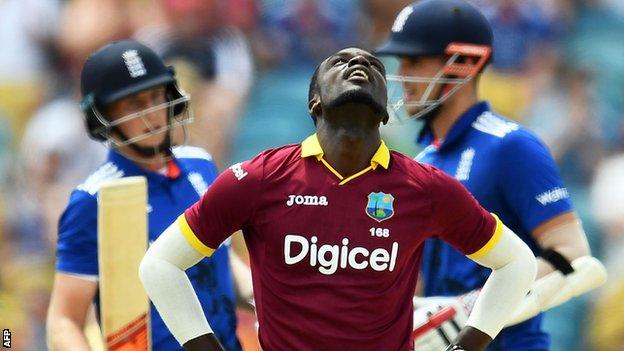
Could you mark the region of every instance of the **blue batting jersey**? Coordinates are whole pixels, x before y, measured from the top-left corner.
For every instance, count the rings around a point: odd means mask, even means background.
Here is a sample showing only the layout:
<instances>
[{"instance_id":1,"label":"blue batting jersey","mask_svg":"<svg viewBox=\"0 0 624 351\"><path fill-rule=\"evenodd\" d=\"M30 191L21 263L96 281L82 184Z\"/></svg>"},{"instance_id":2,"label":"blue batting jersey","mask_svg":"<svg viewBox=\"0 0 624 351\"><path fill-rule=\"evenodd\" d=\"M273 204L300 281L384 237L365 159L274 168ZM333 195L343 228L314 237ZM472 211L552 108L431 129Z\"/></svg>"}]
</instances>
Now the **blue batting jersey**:
<instances>
[{"instance_id":1,"label":"blue batting jersey","mask_svg":"<svg viewBox=\"0 0 624 351\"><path fill-rule=\"evenodd\" d=\"M453 126L442 143L434 143L432 131L426 126L420 133L417 141L426 147L416 158L420 162L430 164L455 177L470 191L485 209L496 214L512 230L539 256L540 250L530 233L540 224L556 216L574 210L554 161L547 148L533 133L513 122L492 112L487 102L480 102L465 112ZM454 296L482 287L490 273L489 269L481 267L441 240L431 239L426 242L422 261L422 276L425 296ZM549 350L549 336L541 329L542 315L502 331L488 350Z\"/></svg>"},{"instance_id":2,"label":"blue batting jersey","mask_svg":"<svg viewBox=\"0 0 624 351\"><path fill-rule=\"evenodd\" d=\"M103 181L130 176L143 176L147 177L148 193L148 222L149 242L153 241L188 207L197 201L217 176L218 172L209 154L199 148L186 146L174 148L174 160L180 171L179 177L171 178L159 173L146 171L140 168L133 162L114 150L110 151L106 162L71 193L68 205L60 219L56 267L57 271L96 280L98 275L97 238L97 193ZM223 345L228 350L242 350L236 335L235 294L229 263L229 248L224 244L209 258L205 258L186 272L197 294L209 323ZM151 325L152 347L153 351L183 350L167 328L152 303L151 308ZM97 295L95 303L99 306Z\"/></svg>"}]
</instances>

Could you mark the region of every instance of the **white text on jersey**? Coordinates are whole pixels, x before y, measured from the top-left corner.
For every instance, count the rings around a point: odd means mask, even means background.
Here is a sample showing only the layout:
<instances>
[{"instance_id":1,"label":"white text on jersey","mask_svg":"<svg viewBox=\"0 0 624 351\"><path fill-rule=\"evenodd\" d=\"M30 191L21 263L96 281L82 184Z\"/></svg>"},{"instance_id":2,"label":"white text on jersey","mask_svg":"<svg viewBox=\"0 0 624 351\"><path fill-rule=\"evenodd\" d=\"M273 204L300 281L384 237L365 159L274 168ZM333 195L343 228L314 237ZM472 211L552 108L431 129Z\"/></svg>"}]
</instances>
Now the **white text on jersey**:
<instances>
[{"instance_id":1,"label":"white text on jersey","mask_svg":"<svg viewBox=\"0 0 624 351\"><path fill-rule=\"evenodd\" d=\"M242 163L237 163L229 167L233 172L235 177L240 181L241 180L249 173L245 171L244 171L242 167Z\"/></svg>"},{"instance_id":2,"label":"white text on jersey","mask_svg":"<svg viewBox=\"0 0 624 351\"><path fill-rule=\"evenodd\" d=\"M344 269L348 267L358 270L362 270L368 267L375 271L393 271L397 260L399 246L397 242L392 243L390 252L384 248L375 248L372 252L368 249L364 247L349 247L349 238L342 238L342 246L327 244L317 246L318 237L312 236L310 240L303 236L291 234L285 236L284 245L284 251L285 263L288 265L293 265L303 261L309 255L309 264L313 267L318 267L319 272L325 275L333 275L339 268ZM294 253L297 248L301 249L295 255Z\"/></svg>"},{"instance_id":3,"label":"white text on jersey","mask_svg":"<svg viewBox=\"0 0 624 351\"><path fill-rule=\"evenodd\" d=\"M290 207L294 205L294 204L298 205L311 206L327 206L328 204L327 198L324 196L300 195L289 195L286 204Z\"/></svg>"},{"instance_id":4,"label":"white text on jersey","mask_svg":"<svg viewBox=\"0 0 624 351\"><path fill-rule=\"evenodd\" d=\"M468 148L462 152L460 160L456 171L455 178L460 181L465 181L469 180L469 176L472 165L473 160L475 153L475 148Z\"/></svg>"},{"instance_id":5,"label":"white text on jersey","mask_svg":"<svg viewBox=\"0 0 624 351\"><path fill-rule=\"evenodd\" d=\"M536 197L537 201L542 205L547 205L569 197L568 190L565 188L558 187L540 194Z\"/></svg>"}]
</instances>

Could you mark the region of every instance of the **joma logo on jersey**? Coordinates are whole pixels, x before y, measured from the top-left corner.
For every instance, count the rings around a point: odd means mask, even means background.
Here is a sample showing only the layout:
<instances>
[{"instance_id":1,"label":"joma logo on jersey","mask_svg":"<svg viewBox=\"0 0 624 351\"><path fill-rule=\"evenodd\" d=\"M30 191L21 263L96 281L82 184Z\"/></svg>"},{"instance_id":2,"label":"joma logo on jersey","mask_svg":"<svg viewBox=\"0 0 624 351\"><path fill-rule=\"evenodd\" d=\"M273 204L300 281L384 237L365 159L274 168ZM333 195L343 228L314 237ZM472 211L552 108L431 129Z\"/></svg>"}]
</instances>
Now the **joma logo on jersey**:
<instances>
[{"instance_id":1,"label":"joma logo on jersey","mask_svg":"<svg viewBox=\"0 0 624 351\"><path fill-rule=\"evenodd\" d=\"M342 238L342 246L329 244L317 245L318 237L312 236L310 240L303 236L291 234L285 236L284 245L284 256L286 265L294 265L305 260L311 267L318 267L319 272L325 275L333 275L339 268L342 269L350 268L358 270L363 270L369 267L375 271L393 271L395 267L399 248L397 241L392 243L390 251L384 248L376 248L371 251L364 247L349 247L349 238Z\"/></svg>"},{"instance_id":2,"label":"joma logo on jersey","mask_svg":"<svg viewBox=\"0 0 624 351\"><path fill-rule=\"evenodd\" d=\"M327 206L328 204L327 198L324 196L299 195L289 195L286 204L290 207L294 205L315 206Z\"/></svg>"}]
</instances>

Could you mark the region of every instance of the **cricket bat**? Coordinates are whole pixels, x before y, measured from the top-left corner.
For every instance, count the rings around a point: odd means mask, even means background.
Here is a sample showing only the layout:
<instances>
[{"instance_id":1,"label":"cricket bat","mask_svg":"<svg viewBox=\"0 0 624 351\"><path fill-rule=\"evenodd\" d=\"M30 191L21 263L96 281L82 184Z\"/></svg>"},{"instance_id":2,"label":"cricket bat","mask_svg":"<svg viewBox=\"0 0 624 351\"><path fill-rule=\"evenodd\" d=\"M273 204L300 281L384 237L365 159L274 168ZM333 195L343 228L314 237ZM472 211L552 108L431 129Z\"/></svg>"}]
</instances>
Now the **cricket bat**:
<instances>
[{"instance_id":1,"label":"cricket bat","mask_svg":"<svg viewBox=\"0 0 624 351\"><path fill-rule=\"evenodd\" d=\"M98 205L98 241L100 320L106 351L151 351L149 324L149 300L138 276L139 264L147 249L148 240L147 223L147 186L145 177L127 177L104 183L99 190Z\"/></svg>"}]
</instances>

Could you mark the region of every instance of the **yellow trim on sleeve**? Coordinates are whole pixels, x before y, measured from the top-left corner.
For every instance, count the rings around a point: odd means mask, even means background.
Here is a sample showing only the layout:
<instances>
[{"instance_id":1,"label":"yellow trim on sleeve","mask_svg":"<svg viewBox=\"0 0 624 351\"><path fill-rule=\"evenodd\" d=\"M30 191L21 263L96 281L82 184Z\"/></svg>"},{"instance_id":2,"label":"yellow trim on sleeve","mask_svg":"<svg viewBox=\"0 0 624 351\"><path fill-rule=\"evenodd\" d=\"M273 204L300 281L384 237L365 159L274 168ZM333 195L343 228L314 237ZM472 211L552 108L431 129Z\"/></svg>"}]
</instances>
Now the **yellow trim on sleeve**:
<instances>
[{"instance_id":1,"label":"yellow trim on sleeve","mask_svg":"<svg viewBox=\"0 0 624 351\"><path fill-rule=\"evenodd\" d=\"M497 216L493 213L490 214L496 219L496 225L495 230L492 236L486 244L480 249L473 253L467 256L471 259L478 259L484 256L490 252L498 243L502 236L503 228L503 224Z\"/></svg>"},{"instance_id":2,"label":"yellow trim on sleeve","mask_svg":"<svg viewBox=\"0 0 624 351\"><path fill-rule=\"evenodd\" d=\"M185 217L184 213L182 213L177 220L179 227L183 235L189 244L199 252L205 256L211 256L215 250L207 246L198 239L196 235L190 227Z\"/></svg>"}]
</instances>

